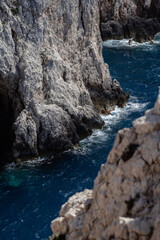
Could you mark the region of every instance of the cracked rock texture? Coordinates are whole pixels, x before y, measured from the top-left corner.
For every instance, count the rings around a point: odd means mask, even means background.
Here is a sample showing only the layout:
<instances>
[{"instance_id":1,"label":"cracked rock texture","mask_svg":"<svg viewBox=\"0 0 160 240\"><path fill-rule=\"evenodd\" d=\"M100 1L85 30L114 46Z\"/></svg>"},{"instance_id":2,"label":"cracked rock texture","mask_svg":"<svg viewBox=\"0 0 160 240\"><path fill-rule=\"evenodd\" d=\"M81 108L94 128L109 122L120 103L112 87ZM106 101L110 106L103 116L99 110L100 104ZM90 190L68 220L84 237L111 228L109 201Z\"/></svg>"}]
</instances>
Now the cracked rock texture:
<instances>
[{"instance_id":1,"label":"cracked rock texture","mask_svg":"<svg viewBox=\"0 0 160 240\"><path fill-rule=\"evenodd\" d=\"M98 0L31 0L1 0L0 7L0 113L3 117L1 124L1 132L5 133L9 127L12 131L7 134L5 141L10 138L10 146L13 151L13 156L17 158L25 156L36 155L41 152L48 151L59 151L71 148L82 138L91 133L92 129L102 127L103 122L97 111L106 113L115 105L123 106L129 97L128 94L124 93L116 80L112 82L107 64L104 64L102 56L102 44L99 27L99 4ZM8 109L12 109L12 117L8 118L11 111Z\"/></svg>"},{"instance_id":2,"label":"cracked rock texture","mask_svg":"<svg viewBox=\"0 0 160 240\"><path fill-rule=\"evenodd\" d=\"M94 183L93 191L86 190L71 197L62 207L60 213L60 217L54 220L51 225L53 233L66 236L66 240L153 240L159 240L160 234L160 183L159 179L160 173L160 93L153 109L147 111L144 116L134 121L131 129L124 129L119 131L115 140L113 148L110 153L106 163L102 166Z\"/></svg>"},{"instance_id":3,"label":"cracked rock texture","mask_svg":"<svg viewBox=\"0 0 160 240\"><path fill-rule=\"evenodd\" d=\"M156 33L160 32L160 0L137 0L139 1L131 0L112 0L114 1L106 0L100 0L100 5L101 27L101 31L103 40L111 39L115 39L132 38L136 41L140 42L147 41L153 39Z\"/></svg>"}]
</instances>

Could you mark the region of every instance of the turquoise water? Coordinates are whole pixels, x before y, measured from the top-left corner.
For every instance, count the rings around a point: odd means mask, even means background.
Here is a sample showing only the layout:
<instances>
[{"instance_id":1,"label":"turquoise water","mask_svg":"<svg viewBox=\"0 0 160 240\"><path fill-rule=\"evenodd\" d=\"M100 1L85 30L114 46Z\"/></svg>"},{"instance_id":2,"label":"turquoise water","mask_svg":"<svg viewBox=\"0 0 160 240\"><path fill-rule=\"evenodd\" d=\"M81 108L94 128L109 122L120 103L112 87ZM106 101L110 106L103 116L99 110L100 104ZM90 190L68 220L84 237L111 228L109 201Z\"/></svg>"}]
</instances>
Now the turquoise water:
<instances>
[{"instance_id":1,"label":"turquoise water","mask_svg":"<svg viewBox=\"0 0 160 240\"><path fill-rule=\"evenodd\" d=\"M105 123L103 130L98 130L94 131L93 135L82 141L80 146L73 151L69 151L58 156L46 159L40 159L36 162L32 161L19 165L9 165L6 170L0 173L0 240L35 240L39 239L44 240L51 234L50 225L51 220L57 217L61 205L72 195L78 191L93 187L93 181L96 176L101 164L105 162L108 154L111 148L116 134L118 130L124 127L130 127L133 120L138 117L144 114L144 111L153 106L158 93L158 86L160 86L160 44L157 38L154 44L135 44L128 46L126 41L109 41L104 43L103 52L104 60L109 64L112 77L119 80L124 90L130 92L131 96L129 102L123 109L117 108L108 116L103 116Z\"/></svg>"}]
</instances>

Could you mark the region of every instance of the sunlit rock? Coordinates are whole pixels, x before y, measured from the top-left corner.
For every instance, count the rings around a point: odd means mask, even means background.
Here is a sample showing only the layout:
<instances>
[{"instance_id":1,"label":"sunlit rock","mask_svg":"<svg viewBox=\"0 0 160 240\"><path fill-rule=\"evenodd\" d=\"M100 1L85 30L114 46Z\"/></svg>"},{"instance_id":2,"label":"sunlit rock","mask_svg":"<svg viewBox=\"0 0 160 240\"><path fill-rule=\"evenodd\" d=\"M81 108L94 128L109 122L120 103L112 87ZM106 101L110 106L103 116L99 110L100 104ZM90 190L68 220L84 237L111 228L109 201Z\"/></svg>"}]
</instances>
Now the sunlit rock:
<instances>
[{"instance_id":1,"label":"sunlit rock","mask_svg":"<svg viewBox=\"0 0 160 240\"><path fill-rule=\"evenodd\" d=\"M109 240L113 239L124 240L158 240L160 232L160 183L159 179L160 173L160 114L159 110L160 102L160 93L153 109L147 111L144 117L142 117L134 121L134 126L130 129L124 129L119 131L115 140L114 145L109 155L106 163L101 166L101 169L94 183L94 187L91 196L87 197L87 190L80 194L79 199L85 199L86 203L90 200L90 205L85 212L85 203L81 204L77 204L77 199L74 204L74 199L78 194L70 198L68 202L61 208L60 216L65 218L67 222L67 230L65 234L67 240L72 240L76 239L85 240ZM73 225L74 219L76 222L79 215L81 211L81 221L80 228L76 229L77 225ZM66 212L70 212L74 210L74 216L70 222L66 217ZM58 225L59 221L59 217L53 221ZM70 207L65 211L63 210L65 205ZM75 232L77 233L76 238L73 237ZM52 226L53 234L54 232L54 226ZM70 203L72 199L72 205Z\"/></svg>"}]
</instances>

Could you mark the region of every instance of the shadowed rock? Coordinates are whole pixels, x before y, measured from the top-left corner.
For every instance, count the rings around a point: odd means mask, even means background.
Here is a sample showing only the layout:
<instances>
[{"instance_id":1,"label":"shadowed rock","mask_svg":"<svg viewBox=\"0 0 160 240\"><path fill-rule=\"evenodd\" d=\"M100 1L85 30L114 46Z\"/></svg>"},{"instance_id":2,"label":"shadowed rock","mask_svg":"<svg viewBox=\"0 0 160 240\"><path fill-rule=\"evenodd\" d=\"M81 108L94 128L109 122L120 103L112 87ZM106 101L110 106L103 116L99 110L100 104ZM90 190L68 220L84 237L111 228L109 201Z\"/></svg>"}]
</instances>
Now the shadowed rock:
<instances>
[{"instance_id":1,"label":"shadowed rock","mask_svg":"<svg viewBox=\"0 0 160 240\"><path fill-rule=\"evenodd\" d=\"M135 41L140 42L149 41L154 38L156 33L160 32L160 7L159 0L140 1L128 0L119 0L121 1L115 0L111 1L107 0L100 0L100 8L101 34L103 40L114 39L133 38Z\"/></svg>"}]
</instances>

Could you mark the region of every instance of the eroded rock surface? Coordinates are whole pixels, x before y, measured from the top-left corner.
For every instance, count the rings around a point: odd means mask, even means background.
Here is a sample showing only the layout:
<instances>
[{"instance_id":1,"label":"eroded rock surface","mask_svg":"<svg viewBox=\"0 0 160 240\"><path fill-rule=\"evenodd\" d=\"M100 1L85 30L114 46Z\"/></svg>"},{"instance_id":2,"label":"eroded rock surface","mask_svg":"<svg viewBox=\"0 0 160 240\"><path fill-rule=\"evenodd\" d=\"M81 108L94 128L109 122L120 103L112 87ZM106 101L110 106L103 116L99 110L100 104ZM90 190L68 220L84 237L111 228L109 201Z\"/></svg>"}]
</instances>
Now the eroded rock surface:
<instances>
[{"instance_id":1,"label":"eroded rock surface","mask_svg":"<svg viewBox=\"0 0 160 240\"><path fill-rule=\"evenodd\" d=\"M107 113L115 104L122 106L128 98L128 94L123 93L119 85L111 80L107 64L104 64L102 56L102 46L99 28L99 8L97 0L75 0L71 1L47 0L1 0L0 7L0 95L2 99L7 97L11 103L13 114L12 123L12 147L14 157L19 157L31 155L36 155L40 152L49 151L59 151L71 148L82 138L91 133L92 129L102 127L103 122L97 111ZM2 101L0 112L3 116L4 106L4 101ZM1 132L5 130L1 127Z\"/></svg>"},{"instance_id":2,"label":"eroded rock surface","mask_svg":"<svg viewBox=\"0 0 160 240\"><path fill-rule=\"evenodd\" d=\"M142 0L138 1L132 0L112 0L114 1L106 0L100 0L101 29L102 35L103 40L111 39L115 39L132 38L139 42L147 41L153 39L156 33L160 32L160 0Z\"/></svg>"},{"instance_id":3,"label":"eroded rock surface","mask_svg":"<svg viewBox=\"0 0 160 240\"><path fill-rule=\"evenodd\" d=\"M101 168L95 181L92 194L86 190L70 198L62 207L60 214L60 218L55 219L52 223L52 229L55 234L64 234L67 240L153 240L159 240L160 232L160 183L159 179L160 173L160 92L159 96L153 109L148 110L144 116L134 121L131 129L127 128L119 131L115 140L113 148L110 153L106 163Z\"/></svg>"}]
</instances>

